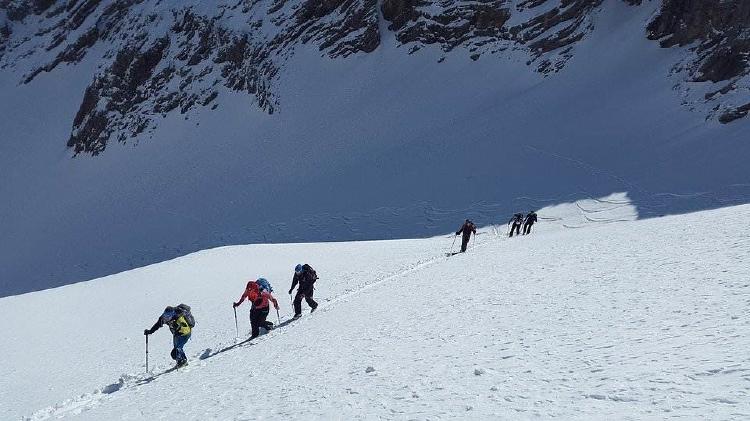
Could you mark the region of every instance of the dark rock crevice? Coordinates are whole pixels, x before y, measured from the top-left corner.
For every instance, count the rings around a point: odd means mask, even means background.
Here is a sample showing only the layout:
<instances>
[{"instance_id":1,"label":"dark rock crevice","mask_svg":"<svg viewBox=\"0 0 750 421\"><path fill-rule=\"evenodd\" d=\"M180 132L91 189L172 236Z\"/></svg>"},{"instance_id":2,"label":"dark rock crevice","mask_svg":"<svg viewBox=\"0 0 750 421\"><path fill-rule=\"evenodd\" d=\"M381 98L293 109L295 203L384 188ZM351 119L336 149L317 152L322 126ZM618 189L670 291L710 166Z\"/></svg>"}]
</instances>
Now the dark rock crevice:
<instances>
[{"instance_id":1,"label":"dark rock crevice","mask_svg":"<svg viewBox=\"0 0 750 421\"><path fill-rule=\"evenodd\" d=\"M667 48L675 46L690 47L695 53L694 59L683 67L688 70L690 80L697 82L714 82L735 81L750 74L750 64L748 60L750 53L750 2L743 0L664 0L659 13L648 25L647 32L648 39L659 40L661 46ZM719 118L719 122L726 123L747 115L746 105L730 107ZM716 92L706 100L716 100L719 96L728 94L734 89L735 83L729 83L730 89Z\"/></svg>"},{"instance_id":2,"label":"dark rock crevice","mask_svg":"<svg viewBox=\"0 0 750 421\"><path fill-rule=\"evenodd\" d=\"M83 152L95 155L104 151L107 141L112 133L122 127L110 124L109 116L113 114L129 116L133 130L131 134L136 135L142 132L147 126L146 118L137 114L138 105L143 104L160 86L160 78L151 78L169 47L170 41L167 37L159 39L142 51L131 48L121 50L106 73L100 76L87 88L81 105L73 123L74 129L66 145L73 148L76 154Z\"/></svg>"}]
</instances>

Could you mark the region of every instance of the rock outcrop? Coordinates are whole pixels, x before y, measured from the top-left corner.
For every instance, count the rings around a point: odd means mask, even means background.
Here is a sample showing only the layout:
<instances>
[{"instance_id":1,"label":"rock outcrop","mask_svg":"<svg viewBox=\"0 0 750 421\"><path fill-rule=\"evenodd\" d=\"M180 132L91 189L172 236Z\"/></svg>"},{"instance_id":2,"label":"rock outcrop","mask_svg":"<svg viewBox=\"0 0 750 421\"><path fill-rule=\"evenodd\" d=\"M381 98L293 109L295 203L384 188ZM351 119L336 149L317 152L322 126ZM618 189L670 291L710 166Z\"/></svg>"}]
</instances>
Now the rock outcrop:
<instances>
[{"instance_id":1,"label":"rock outcrop","mask_svg":"<svg viewBox=\"0 0 750 421\"><path fill-rule=\"evenodd\" d=\"M687 71L688 79L694 82L705 82L722 83L723 87L705 97L706 100L716 102L719 97L732 93L741 85L740 80L750 75L750 64L747 59L750 55L750 2L742 0L664 0L660 12L648 26L648 38L659 41L661 46L667 48L675 46L690 47L694 54L684 63L680 63L677 69ZM722 112L719 122L728 123L747 114L747 105L734 106L720 104L717 110Z\"/></svg>"},{"instance_id":2,"label":"rock outcrop","mask_svg":"<svg viewBox=\"0 0 750 421\"><path fill-rule=\"evenodd\" d=\"M438 49L445 56L455 53L475 60L500 55L509 50L525 52L530 68L545 75L561 71L575 53L575 45L594 29L596 12L605 5L599 0L245 0L206 2L191 0L172 2L153 0L0 0L0 69L23 69L23 83L33 83L41 74L55 71L60 65L80 63L92 53L101 65L86 89L67 144L76 153L103 153L109 141L127 142L156 127L158 120L175 111L189 117L191 110L218 106L220 93L226 89L251 95L260 109L274 114L283 103L275 88L280 70L300 45L311 45L333 60L373 52L383 43L384 31L392 32L398 45L411 54L426 48ZM660 12L646 28L646 35L666 48L677 46L693 49L690 58L674 67L676 72L689 74L684 84L698 82L724 83L723 87L694 101L716 104L712 113L723 123L747 115L747 105L728 100L739 87L747 87L750 17L750 3L740 0L664 0ZM643 7L640 0L622 0L634 7Z\"/></svg>"}]
</instances>

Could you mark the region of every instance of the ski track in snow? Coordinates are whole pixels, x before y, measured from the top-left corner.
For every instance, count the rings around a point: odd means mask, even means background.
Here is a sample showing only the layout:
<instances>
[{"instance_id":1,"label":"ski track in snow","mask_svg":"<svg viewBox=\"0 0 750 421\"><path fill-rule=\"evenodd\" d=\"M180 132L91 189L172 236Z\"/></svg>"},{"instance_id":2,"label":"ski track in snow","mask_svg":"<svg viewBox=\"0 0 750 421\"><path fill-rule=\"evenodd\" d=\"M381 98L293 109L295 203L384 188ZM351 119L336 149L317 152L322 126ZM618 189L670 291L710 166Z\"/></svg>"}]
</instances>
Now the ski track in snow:
<instances>
[{"instance_id":1,"label":"ski track in snow","mask_svg":"<svg viewBox=\"0 0 750 421\"><path fill-rule=\"evenodd\" d=\"M29 420L43 420L51 418L58 418L67 414L78 414L93 407L112 394L120 391L142 386L158 380L164 375L171 374L174 370L170 368L158 367L156 374L153 369L149 374L124 374L116 382L82 395L67 399L59 403L35 412L32 416L23 418ZM328 311L337 303L347 301L357 294L384 283L420 270L445 260L453 256L444 256L422 260L405 269L377 280L347 289L332 298L320 303L319 309L320 313ZM213 348L208 348L192 356L194 360L199 360L198 366L204 366L206 360L220 355L228 351L232 351L251 346L285 333L286 324L290 324L291 320L285 320L278 328L251 342L235 340L232 344L223 342ZM605 212L615 210L629 205L630 201L626 198L619 199L590 199L595 203L603 206L594 212ZM504 236L508 234L495 226L491 226L489 232L496 236ZM583 214L587 221L595 223L584 215L588 212L592 212L580 205L580 201L575 201L575 205ZM571 217L569 215L549 217L540 216L540 219L553 221ZM348 285L357 280L353 276L343 281ZM295 321L294 325L306 323L306 318ZM473 239L469 246L469 251L477 245ZM479 237L489 231L478 230ZM184 368L179 371L188 371L192 368ZM519 198L523 200L540 200L527 198ZM618 205L608 207L607 204ZM539 211L543 216L545 211ZM273 319L271 314L268 319Z\"/></svg>"},{"instance_id":2,"label":"ski track in snow","mask_svg":"<svg viewBox=\"0 0 750 421\"><path fill-rule=\"evenodd\" d=\"M39 421L63 416L69 414L78 414L98 404L109 395L119 391L141 386L156 381L161 377L177 371L184 372L189 371L196 365L201 367L206 365L205 361L229 351L239 350L243 348L252 346L280 335L288 333L288 329L307 323L314 316L310 315L293 322L290 318L284 321L280 326L252 341L244 340L235 342L231 344L223 343L219 344L216 351L209 348L193 355L191 359L201 361L177 370L172 368L164 369L160 372L142 375L124 375L115 383L106 386L93 392L69 399L48 408L43 409L24 419L30 421ZM348 289L332 298L320 303L316 313L321 313L329 311L338 303L348 301L359 293L448 259L448 255L419 262L414 266L402 271L354 288ZM469 250L482 245L481 241L479 246L471 244ZM348 283L356 280L347 278ZM269 313L269 320L272 320L272 313Z\"/></svg>"},{"instance_id":3,"label":"ski track in snow","mask_svg":"<svg viewBox=\"0 0 750 421\"><path fill-rule=\"evenodd\" d=\"M320 298L317 312L242 345L226 341L192 354L191 365L179 371L179 386L193 395L187 401L169 392L178 372L155 376L125 375L117 382L33 413L27 421L77 416L83 419L151 419L156 418L217 419L528 419L533 418L600 419L747 419L750 415L750 359L745 355L750 331L746 308L750 301L749 273L742 260L750 250L750 232L747 228L714 225L728 216L750 215L750 206L634 222L611 224L632 215L625 197L611 197L544 209L533 236L507 240L502 226L487 227L468 254L449 257L423 257L388 274L353 286L363 276L354 273L334 282L343 287L328 298ZM452 237L442 237L425 244L437 255ZM544 229L552 225L590 229L562 230Z\"/></svg>"}]
</instances>

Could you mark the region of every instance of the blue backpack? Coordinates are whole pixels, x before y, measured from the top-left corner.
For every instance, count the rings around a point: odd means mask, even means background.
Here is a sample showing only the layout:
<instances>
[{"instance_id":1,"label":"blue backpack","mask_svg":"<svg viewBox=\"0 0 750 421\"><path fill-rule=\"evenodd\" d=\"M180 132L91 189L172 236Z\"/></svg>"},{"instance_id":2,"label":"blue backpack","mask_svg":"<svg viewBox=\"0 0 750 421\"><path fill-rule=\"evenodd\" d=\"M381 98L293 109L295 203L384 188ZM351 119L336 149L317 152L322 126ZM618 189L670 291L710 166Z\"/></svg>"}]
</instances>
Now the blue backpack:
<instances>
[{"instance_id":1,"label":"blue backpack","mask_svg":"<svg viewBox=\"0 0 750 421\"><path fill-rule=\"evenodd\" d=\"M264 278L259 278L255 281L258 285L260 290L262 291L264 290L272 294L273 290L273 289L269 281Z\"/></svg>"}]
</instances>

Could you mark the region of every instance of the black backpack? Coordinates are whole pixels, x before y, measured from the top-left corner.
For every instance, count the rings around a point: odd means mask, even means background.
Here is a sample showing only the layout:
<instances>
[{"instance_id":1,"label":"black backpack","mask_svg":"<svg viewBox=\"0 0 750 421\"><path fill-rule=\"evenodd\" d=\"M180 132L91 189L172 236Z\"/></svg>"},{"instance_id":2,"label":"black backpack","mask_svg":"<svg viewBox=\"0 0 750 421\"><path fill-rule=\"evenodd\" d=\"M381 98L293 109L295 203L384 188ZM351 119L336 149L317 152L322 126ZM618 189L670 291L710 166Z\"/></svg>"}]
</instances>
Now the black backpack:
<instances>
[{"instance_id":1,"label":"black backpack","mask_svg":"<svg viewBox=\"0 0 750 421\"><path fill-rule=\"evenodd\" d=\"M310 266L310 265L306 264L303 267L303 272L306 274L305 279L309 279L313 284L318 278L316 271Z\"/></svg>"},{"instance_id":2,"label":"black backpack","mask_svg":"<svg viewBox=\"0 0 750 421\"><path fill-rule=\"evenodd\" d=\"M195 327L196 322L194 316L192 315L190 306L189 306L185 304L179 304L176 308L179 310L184 317L188 324L191 328Z\"/></svg>"}]
</instances>

